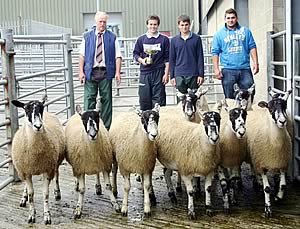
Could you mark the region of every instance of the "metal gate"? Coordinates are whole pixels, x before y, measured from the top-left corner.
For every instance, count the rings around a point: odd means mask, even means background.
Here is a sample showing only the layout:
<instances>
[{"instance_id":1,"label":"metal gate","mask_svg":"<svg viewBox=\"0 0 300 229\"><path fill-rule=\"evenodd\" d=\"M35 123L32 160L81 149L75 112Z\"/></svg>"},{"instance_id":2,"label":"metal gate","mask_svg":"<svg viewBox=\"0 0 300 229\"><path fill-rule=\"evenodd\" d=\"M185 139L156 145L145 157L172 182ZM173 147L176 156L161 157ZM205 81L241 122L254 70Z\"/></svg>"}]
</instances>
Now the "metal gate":
<instances>
[{"instance_id":1,"label":"metal gate","mask_svg":"<svg viewBox=\"0 0 300 229\"><path fill-rule=\"evenodd\" d=\"M293 120L294 134L292 139L293 143L293 156L291 164L289 170L289 174L291 177L300 181L300 150L299 146L300 136L300 128L299 124L300 118L300 108L299 104L300 100L300 80L299 49L300 35L294 35L292 47L288 47L286 40L286 31L282 31L274 34L272 32L268 33L267 59L268 67L268 85L275 89L275 91L279 92L283 92L293 88L293 91L288 104L288 110ZM292 61L289 61L288 55L290 50L293 50L292 57Z\"/></svg>"},{"instance_id":2,"label":"metal gate","mask_svg":"<svg viewBox=\"0 0 300 229\"><path fill-rule=\"evenodd\" d=\"M1 46L0 79L0 176L0 190L12 182L18 180L17 174L13 166L11 156L11 145L13 137L19 125L19 119L24 117L24 112L18 110L10 104L10 101L17 98L23 101L35 99L39 99L46 93L48 97L48 101L44 104L54 113L59 116L60 120L67 120L74 112L73 72L72 69L72 54L71 39L69 34L48 36L13 36L11 29L1 30L0 42Z\"/></svg>"}]
</instances>

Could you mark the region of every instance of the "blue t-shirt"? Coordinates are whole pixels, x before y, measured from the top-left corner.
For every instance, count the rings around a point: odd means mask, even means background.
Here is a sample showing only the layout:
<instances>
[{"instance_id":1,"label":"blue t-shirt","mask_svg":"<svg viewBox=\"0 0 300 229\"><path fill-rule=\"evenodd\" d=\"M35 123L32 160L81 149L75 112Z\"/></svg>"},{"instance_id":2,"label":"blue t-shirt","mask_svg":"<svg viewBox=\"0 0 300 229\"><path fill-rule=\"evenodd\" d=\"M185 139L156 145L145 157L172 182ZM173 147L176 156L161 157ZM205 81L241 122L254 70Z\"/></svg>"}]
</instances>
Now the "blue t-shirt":
<instances>
[{"instance_id":1,"label":"blue t-shirt","mask_svg":"<svg viewBox=\"0 0 300 229\"><path fill-rule=\"evenodd\" d=\"M212 54L214 56L220 56L220 60L221 64L224 68L231 69L250 69L250 50L257 47L251 32L248 28L241 26L237 25L237 26L234 30L230 30L225 26L215 34L213 39Z\"/></svg>"},{"instance_id":2,"label":"blue t-shirt","mask_svg":"<svg viewBox=\"0 0 300 229\"><path fill-rule=\"evenodd\" d=\"M148 37L146 33L137 39L133 52L133 57L137 62L139 57L144 58L148 56L149 55L144 52L147 50L151 50L155 53L152 56L153 63L145 66L141 64L140 67L140 71L145 73L149 73L158 69L166 68L165 67L165 63L169 62L169 38L164 35L160 34L159 33L157 37Z\"/></svg>"}]
</instances>

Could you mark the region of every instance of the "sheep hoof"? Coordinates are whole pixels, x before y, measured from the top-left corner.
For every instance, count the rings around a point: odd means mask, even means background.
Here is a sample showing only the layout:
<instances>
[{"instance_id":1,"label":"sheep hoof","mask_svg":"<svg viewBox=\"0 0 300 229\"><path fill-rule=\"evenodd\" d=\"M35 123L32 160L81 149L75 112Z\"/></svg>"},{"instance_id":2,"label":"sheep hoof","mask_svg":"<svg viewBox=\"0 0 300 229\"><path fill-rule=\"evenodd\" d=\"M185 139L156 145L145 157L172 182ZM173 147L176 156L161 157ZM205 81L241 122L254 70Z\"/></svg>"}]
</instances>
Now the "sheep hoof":
<instances>
[{"instance_id":1,"label":"sheep hoof","mask_svg":"<svg viewBox=\"0 0 300 229\"><path fill-rule=\"evenodd\" d=\"M174 192L169 192L168 195L170 199L173 204L177 204L177 199Z\"/></svg>"},{"instance_id":2,"label":"sheep hoof","mask_svg":"<svg viewBox=\"0 0 300 229\"><path fill-rule=\"evenodd\" d=\"M123 217L127 217L128 213L127 211L125 212L121 212L121 214Z\"/></svg>"},{"instance_id":3,"label":"sheep hoof","mask_svg":"<svg viewBox=\"0 0 300 229\"><path fill-rule=\"evenodd\" d=\"M27 198L26 197L22 197L21 201L20 202L20 207L26 207Z\"/></svg>"},{"instance_id":4,"label":"sheep hoof","mask_svg":"<svg viewBox=\"0 0 300 229\"><path fill-rule=\"evenodd\" d=\"M30 211L29 214L28 219L28 223L35 223L36 216L35 218L36 214L36 213L35 209L34 209Z\"/></svg>"},{"instance_id":5,"label":"sheep hoof","mask_svg":"<svg viewBox=\"0 0 300 229\"><path fill-rule=\"evenodd\" d=\"M56 200L57 201L61 200L61 194L60 190L54 190L55 201Z\"/></svg>"},{"instance_id":6,"label":"sheep hoof","mask_svg":"<svg viewBox=\"0 0 300 229\"><path fill-rule=\"evenodd\" d=\"M212 212L211 206L206 206L206 215L210 217L214 216L213 215L213 210Z\"/></svg>"},{"instance_id":7,"label":"sheep hoof","mask_svg":"<svg viewBox=\"0 0 300 229\"><path fill-rule=\"evenodd\" d=\"M49 211L47 212L45 212L44 215L44 221L45 225L50 224L51 224L51 215Z\"/></svg>"},{"instance_id":8,"label":"sheep hoof","mask_svg":"<svg viewBox=\"0 0 300 229\"><path fill-rule=\"evenodd\" d=\"M271 218L272 217L272 213L271 206L265 206L265 217L267 218Z\"/></svg>"},{"instance_id":9,"label":"sheep hoof","mask_svg":"<svg viewBox=\"0 0 300 229\"><path fill-rule=\"evenodd\" d=\"M102 195L102 191L101 184L95 184L96 194L98 195Z\"/></svg>"},{"instance_id":10,"label":"sheep hoof","mask_svg":"<svg viewBox=\"0 0 300 229\"><path fill-rule=\"evenodd\" d=\"M76 207L74 210L74 217L75 221L76 219L80 219L82 214L81 208L80 207Z\"/></svg>"},{"instance_id":11,"label":"sheep hoof","mask_svg":"<svg viewBox=\"0 0 300 229\"><path fill-rule=\"evenodd\" d=\"M183 190L181 186L177 186L176 188L176 192L181 193Z\"/></svg>"},{"instance_id":12,"label":"sheep hoof","mask_svg":"<svg viewBox=\"0 0 300 229\"><path fill-rule=\"evenodd\" d=\"M120 213L121 211L121 210L120 206L116 203L112 205L114 206L114 208L117 213Z\"/></svg>"},{"instance_id":13,"label":"sheep hoof","mask_svg":"<svg viewBox=\"0 0 300 229\"><path fill-rule=\"evenodd\" d=\"M156 202L157 204L156 199L156 198L154 193L150 193L149 195L151 206L156 206Z\"/></svg>"},{"instance_id":14,"label":"sheep hoof","mask_svg":"<svg viewBox=\"0 0 300 229\"><path fill-rule=\"evenodd\" d=\"M189 219L194 220L196 220L196 216L194 211L189 210L188 215Z\"/></svg>"},{"instance_id":15,"label":"sheep hoof","mask_svg":"<svg viewBox=\"0 0 300 229\"><path fill-rule=\"evenodd\" d=\"M151 216L151 212L144 212L144 218L150 218Z\"/></svg>"}]
</instances>

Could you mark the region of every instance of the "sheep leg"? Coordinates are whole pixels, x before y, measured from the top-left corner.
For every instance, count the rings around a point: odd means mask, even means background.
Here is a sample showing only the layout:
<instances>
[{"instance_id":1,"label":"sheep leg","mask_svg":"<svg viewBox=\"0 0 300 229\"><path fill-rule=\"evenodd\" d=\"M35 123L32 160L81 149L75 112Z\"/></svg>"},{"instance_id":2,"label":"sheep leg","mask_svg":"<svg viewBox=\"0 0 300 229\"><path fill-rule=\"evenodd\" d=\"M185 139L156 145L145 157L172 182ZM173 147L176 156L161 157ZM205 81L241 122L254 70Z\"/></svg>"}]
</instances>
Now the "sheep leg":
<instances>
[{"instance_id":1,"label":"sheep leg","mask_svg":"<svg viewBox=\"0 0 300 229\"><path fill-rule=\"evenodd\" d=\"M239 183L241 183L239 169L237 168L230 168L228 169L229 179L230 189L231 203L232 205L236 205L237 204L236 197L236 192L238 188L239 187L240 187Z\"/></svg>"},{"instance_id":2,"label":"sheep leg","mask_svg":"<svg viewBox=\"0 0 300 229\"><path fill-rule=\"evenodd\" d=\"M180 173L178 171L177 173L177 177L176 188L176 192L182 192L181 177Z\"/></svg>"},{"instance_id":3,"label":"sheep leg","mask_svg":"<svg viewBox=\"0 0 300 229\"><path fill-rule=\"evenodd\" d=\"M153 186L152 178L152 174L151 172L150 179L150 188L149 195L151 206L156 206L156 198Z\"/></svg>"},{"instance_id":4,"label":"sheep leg","mask_svg":"<svg viewBox=\"0 0 300 229\"><path fill-rule=\"evenodd\" d=\"M34 204L34 193L32 181L32 176L27 176L25 179L25 181L28 193L29 209L28 223L35 223L36 216L36 212Z\"/></svg>"},{"instance_id":5,"label":"sheep leg","mask_svg":"<svg viewBox=\"0 0 300 229\"><path fill-rule=\"evenodd\" d=\"M225 214L228 214L230 211L229 199L228 184L226 177L224 173L224 168L220 166L218 168L218 173L219 179L221 186L223 197L223 205Z\"/></svg>"},{"instance_id":6,"label":"sheep leg","mask_svg":"<svg viewBox=\"0 0 300 229\"><path fill-rule=\"evenodd\" d=\"M151 177L152 174L143 174L142 176L143 180L144 194L144 216L146 217L150 217L151 213L150 206L150 199L149 195L150 193Z\"/></svg>"},{"instance_id":7,"label":"sheep leg","mask_svg":"<svg viewBox=\"0 0 300 229\"><path fill-rule=\"evenodd\" d=\"M212 172L208 174L205 179L205 194L206 192L205 200L206 214L211 217L213 215L211 203L211 196L212 186L211 188L212 184L212 179L214 175L214 172Z\"/></svg>"},{"instance_id":8,"label":"sheep leg","mask_svg":"<svg viewBox=\"0 0 300 229\"><path fill-rule=\"evenodd\" d=\"M112 169L112 191L115 197L117 197L117 177L118 165L116 160L114 158Z\"/></svg>"},{"instance_id":9,"label":"sheep leg","mask_svg":"<svg viewBox=\"0 0 300 229\"><path fill-rule=\"evenodd\" d=\"M196 218L196 217L194 209L194 192L192 182L192 176L184 176L182 175L181 177L185 184L188 196L188 215L190 219L195 220Z\"/></svg>"},{"instance_id":10,"label":"sheep leg","mask_svg":"<svg viewBox=\"0 0 300 229\"><path fill-rule=\"evenodd\" d=\"M81 217L82 213L83 206L83 202L85 190L85 174L83 174L79 176L78 175L77 179L79 187L79 196L77 205L75 209L74 210L74 219L79 219Z\"/></svg>"},{"instance_id":11,"label":"sheep leg","mask_svg":"<svg viewBox=\"0 0 300 229\"><path fill-rule=\"evenodd\" d=\"M197 199L200 197L201 193L200 181L200 177L193 177L192 180L193 187L195 196Z\"/></svg>"},{"instance_id":12,"label":"sheep leg","mask_svg":"<svg viewBox=\"0 0 300 229\"><path fill-rule=\"evenodd\" d=\"M270 197L270 187L268 179L266 173L263 173L262 176L264 190L265 200L265 216L268 218L272 216L271 204Z\"/></svg>"},{"instance_id":13,"label":"sheep leg","mask_svg":"<svg viewBox=\"0 0 300 229\"><path fill-rule=\"evenodd\" d=\"M130 182L130 174L122 176L124 177L124 194L123 199L121 212L122 216L127 216L128 214L128 198L131 185Z\"/></svg>"},{"instance_id":14,"label":"sheep leg","mask_svg":"<svg viewBox=\"0 0 300 229\"><path fill-rule=\"evenodd\" d=\"M20 203L20 207L26 207L26 203L28 200L28 194L26 185L25 183L23 192L22 197Z\"/></svg>"},{"instance_id":15,"label":"sheep leg","mask_svg":"<svg viewBox=\"0 0 300 229\"><path fill-rule=\"evenodd\" d=\"M284 171L280 170L280 177L279 190L277 194L275 196L275 201L279 201L283 199L284 193L286 189L286 175Z\"/></svg>"},{"instance_id":16,"label":"sheep leg","mask_svg":"<svg viewBox=\"0 0 300 229\"><path fill-rule=\"evenodd\" d=\"M105 184L105 188L109 195L111 202L112 205L115 210L115 211L119 213L120 211L120 207L117 202L115 197L112 191L112 186L110 182L109 172L105 171L104 170L103 175Z\"/></svg>"},{"instance_id":17,"label":"sheep leg","mask_svg":"<svg viewBox=\"0 0 300 229\"><path fill-rule=\"evenodd\" d=\"M172 172L172 170L170 169L164 168L164 175L166 183L168 190L168 196L169 196L172 203L177 204L177 200L174 189L171 178Z\"/></svg>"},{"instance_id":18,"label":"sheep leg","mask_svg":"<svg viewBox=\"0 0 300 229\"><path fill-rule=\"evenodd\" d=\"M100 181L100 173L97 173L96 176L96 184L95 185L96 195L102 195L102 189Z\"/></svg>"},{"instance_id":19,"label":"sheep leg","mask_svg":"<svg viewBox=\"0 0 300 229\"><path fill-rule=\"evenodd\" d=\"M51 224L51 216L49 208L49 191L50 179L48 175L49 174L43 174L43 190L44 206L44 222L47 226L47 224Z\"/></svg>"},{"instance_id":20,"label":"sheep leg","mask_svg":"<svg viewBox=\"0 0 300 229\"><path fill-rule=\"evenodd\" d=\"M56 201L61 200L61 195L59 183L59 169L57 166L56 170L54 180L55 178L55 184L54 193L55 199Z\"/></svg>"}]
</instances>

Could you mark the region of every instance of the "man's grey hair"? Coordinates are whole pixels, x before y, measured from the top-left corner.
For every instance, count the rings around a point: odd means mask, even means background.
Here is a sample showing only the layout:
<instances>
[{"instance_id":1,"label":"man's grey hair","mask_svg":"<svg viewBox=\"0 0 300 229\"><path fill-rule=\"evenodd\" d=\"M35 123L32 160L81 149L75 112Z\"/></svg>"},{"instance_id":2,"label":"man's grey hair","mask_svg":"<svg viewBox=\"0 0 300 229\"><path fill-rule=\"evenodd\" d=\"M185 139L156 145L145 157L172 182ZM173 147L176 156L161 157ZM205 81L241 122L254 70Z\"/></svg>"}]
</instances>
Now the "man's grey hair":
<instances>
[{"instance_id":1,"label":"man's grey hair","mask_svg":"<svg viewBox=\"0 0 300 229\"><path fill-rule=\"evenodd\" d=\"M95 15L95 20L97 20L97 18L101 16L106 16L104 17L108 18L108 14L106 12L98 11L97 11Z\"/></svg>"}]
</instances>

